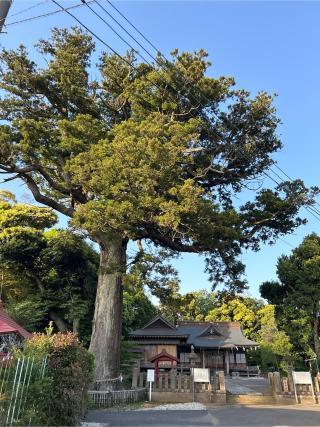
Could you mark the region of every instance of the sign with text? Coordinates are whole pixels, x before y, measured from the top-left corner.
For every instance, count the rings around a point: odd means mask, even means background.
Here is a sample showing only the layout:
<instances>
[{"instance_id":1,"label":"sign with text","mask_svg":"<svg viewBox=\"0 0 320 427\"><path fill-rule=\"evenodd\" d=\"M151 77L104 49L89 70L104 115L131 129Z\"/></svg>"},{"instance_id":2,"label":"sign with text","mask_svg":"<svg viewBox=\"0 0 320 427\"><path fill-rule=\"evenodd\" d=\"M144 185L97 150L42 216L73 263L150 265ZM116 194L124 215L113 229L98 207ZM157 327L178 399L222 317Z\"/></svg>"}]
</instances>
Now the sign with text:
<instances>
[{"instance_id":1,"label":"sign with text","mask_svg":"<svg viewBox=\"0 0 320 427\"><path fill-rule=\"evenodd\" d=\"M193 380L194 382L203 383L210 383L210 374L209 369L203 368L194 368L193 371Z\"/></svg>"},{"instance_id":2,"label":"sign with text","mask_svg":"<svg viewBox=\"0 0 320 427\"><path fill-rule=\"evenodd\" d=\"M154 382L155 372L155 370L153 369L148 369L147 372L147 382Z\"/></svg>"},{"instance_id":3,"label":"sign with text","mask_svg":"<svg viewBox=\"0 0 320 427\"><path fill-rule=\"evenodd\" d=\"M303 385L311 384L312 386L312 380L310 372L294 372L296 371L292 372L293 376L294 383L297 384L305 384Z\"/></svg>"}]
</instances>

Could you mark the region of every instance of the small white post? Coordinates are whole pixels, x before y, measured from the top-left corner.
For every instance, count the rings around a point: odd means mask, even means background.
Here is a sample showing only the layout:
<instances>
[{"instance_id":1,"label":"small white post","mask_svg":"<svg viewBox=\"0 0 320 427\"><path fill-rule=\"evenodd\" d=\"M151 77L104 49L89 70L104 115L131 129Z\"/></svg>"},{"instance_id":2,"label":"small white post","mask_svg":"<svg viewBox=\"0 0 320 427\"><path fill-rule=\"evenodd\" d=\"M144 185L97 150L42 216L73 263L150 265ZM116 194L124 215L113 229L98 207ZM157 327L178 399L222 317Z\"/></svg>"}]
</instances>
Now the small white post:
<instances>
[{"instance_id":1,"label":"small white post","mask_svg":"<svg viewBox=\"0 0 320 427\"><path fill-rule=\"evenodd\" d=\"M149 383L149 401L153 400L152 399L152 384L155 380L155 370L153 369L148 369L147 372L147 380Z\"/></svg>"}]
</instances>

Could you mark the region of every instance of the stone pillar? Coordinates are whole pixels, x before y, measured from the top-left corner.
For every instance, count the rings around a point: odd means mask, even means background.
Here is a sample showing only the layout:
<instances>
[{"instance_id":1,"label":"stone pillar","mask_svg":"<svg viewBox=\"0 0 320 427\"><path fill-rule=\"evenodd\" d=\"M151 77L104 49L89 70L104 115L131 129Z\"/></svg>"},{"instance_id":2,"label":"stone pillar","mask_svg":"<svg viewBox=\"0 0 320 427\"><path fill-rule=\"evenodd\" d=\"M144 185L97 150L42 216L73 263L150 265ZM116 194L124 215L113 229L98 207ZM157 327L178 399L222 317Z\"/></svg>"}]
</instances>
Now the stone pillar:
<instances>
[{"instance_id":1,"label":"stone pillar","mask_svg":"<svg viewBox=\"0 0 320 427\"><path fill-rule=\"evenodd\" d=\"M182 387L182 377L180 374L178 377L178 390L181 391Z\"/></svg>"},{"instance_id":2,"label":"stone pillar","mask_svg":"<svg viewBox=\"0 0 320 427\"><path fill-rule=\"evenodd\" d=\"M139 376L139 386L140 388L144 387L143 381L144 383L144 377L143 373L140 373Z\"/></svg>"},{"instance_id":3,"label":"stone pillar","mask_svg":"<svg viewBox=\"0 0 320 427\"><path fill-rule=\"evenodd\" d=\"M134 367L133 369L132 380L132 388L136 388L138 387L138 383L139 369L138 367Z\"/></svg>"},{"instance_id":4,"label":"stone pillar","mask_svg":"<svg viewBox=\"0 0 320 427\"><path fill-rule=\"evenodd\" d=\"M176 388L176 380L177 376L175 371L172 370L170 374L170 385L172 390L175 390Z\"/></svg>"},{"instance_id":5,"label":"stone pillar","mask_svg":"<svg viewBox=\"0 0 320 427\"><path fill-rule=\"evenodd\" d=\"M226 371L226 375L229 375L230 371L229 358L229 352L230 351L226 350L225 355L225 363Z\"/></svg>"},{"instance_id":6,"label":"stone pillar","mask_svg":"<svg viewBox=\"0 0 320 427\"><path fill-rule=\"evenodd\" d=\"M290 392L294 392L294 388L293 373L293 369L292 365L288 365L288 387Z\"/></svg>"},{"instance_id":7,"label":"stone pillar","mask_svg":"<svg viewBox=\"0 0 320 427\"><path fill-rule=\"evenodd\" d=\"M225 386L225 378L224 371L219 371L218 374L219 385L219 389L221 392L225 392L226 391Z\"/></svg>"},{"instance_id":8,"label":"stone pillar","mask_svg":"<svg viewBox=\"0 0 320 427\"><path fill-rule=\"evenodd\" d=\"M274 372L274 390L276 394L278 394L282 392L281 382L280 373L278 372Z\"/></svg>"}]
</instances>

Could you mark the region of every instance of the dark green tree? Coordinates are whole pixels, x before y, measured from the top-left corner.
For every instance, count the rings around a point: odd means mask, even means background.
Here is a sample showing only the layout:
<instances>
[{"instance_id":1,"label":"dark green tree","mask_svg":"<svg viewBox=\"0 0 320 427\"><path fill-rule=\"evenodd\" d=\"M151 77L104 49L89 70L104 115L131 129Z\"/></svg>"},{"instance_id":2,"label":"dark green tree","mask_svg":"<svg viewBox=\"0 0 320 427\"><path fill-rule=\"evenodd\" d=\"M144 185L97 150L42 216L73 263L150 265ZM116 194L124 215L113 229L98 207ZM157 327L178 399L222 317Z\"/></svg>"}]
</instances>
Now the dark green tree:
<instances>
[{"instance_id":1,"label":"dark green tree","mask_svg":"<svg viewBox=\"0 0 320 427\"><path fill-rule=\"evenodd\" d=\"M3 271L4 275L3 279L4 283L3 296L5 298L7 310L27 328L33 331L41 329L47 325L49 320L53 320L57 328L61 331L72 330L78 333L88 341L91 333L91 326L96 288L98 256L94 250L79 236L67 230L44 230L55 224L57 219L52 209L5 201L0 201L0 267Z\"/></svg>"},{"instance_id":2,"label":"dark green tree","mask_svg":"<svg viewBox=\"0 0 320 427\"><path fill-rule=\"evenodd\" d=\"M235 79L228 77L210 78L205 75L209 64L203 50L191 54L174 52L171 65L155 66L137 62L131 52L122 60L118 56L102 53L93 78L90 69L94 45L90 37L77 29L67 30L54 29L51 39L38 42L39 53L47 60L45 68L37 66L23 46L15 50L2 50L0 57L0 119L4 120L0 129L0 170L8 174L10 179L21 179L32 193L36 201L52 208L68 217L100 247L100 268L90 349L95 354L97 378L115 378L119 373L122 300L122 279L126 271L126 253L128 240L144 240L176 252L204 253L207 258L207 268L214 283L225 282L233 291L243 287L243 265L237 258L243 248L258 250L260 242L274 241L277 236L290 232L303 222L297 215L300 206L309 202L310 195L301 181L289 182L278 186L275 190L261 189L253 200L236 208L233 196L262 175L273 162L271 155L282 147L276 131L279 122L271 96L263 92L252 98L249 92L235 88Z\"/></svg>"},{"instance_id":3,"label":"dark green tree","mask_svg":"<svg viewBox=\"0 0 320 427\"><path fill-rule=\"evenodd\" d=\"M320 237L315 234L310 234L304 238L303 242L288 256L283 255L278 259L277 268L278 282L265 282L260 286L261 295L276 306L279 320L281 327L287 332L295 346L296 351L310 356L313 352L320 357L319 324L320 302Z\"/></svg>"}]
</instances>

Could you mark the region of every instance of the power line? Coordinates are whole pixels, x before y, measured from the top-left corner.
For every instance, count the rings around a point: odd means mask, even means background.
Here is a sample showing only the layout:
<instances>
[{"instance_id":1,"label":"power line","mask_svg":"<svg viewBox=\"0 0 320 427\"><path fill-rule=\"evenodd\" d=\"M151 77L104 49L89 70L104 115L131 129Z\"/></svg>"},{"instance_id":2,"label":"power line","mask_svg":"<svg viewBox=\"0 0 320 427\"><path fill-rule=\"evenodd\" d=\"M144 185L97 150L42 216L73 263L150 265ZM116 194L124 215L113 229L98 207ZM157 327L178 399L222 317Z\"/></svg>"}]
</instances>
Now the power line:
<instances>
[{"instance_id":1,"label":"power line","mask_svg":"<svg viewBox=\"0 0 320 427\"><path fill-rule=\"evenodd\" d=\"M105 45L120 58L134 67L117 52L107 44L76 17L66 10L68 14L74 18L81 25L94 36ZM88 5L85 0L80 0L89 7L90 10L110 28L117 34L119 38L131 47L131 48L137 52L128 42L119 35L117 31L113 29L113 27L108 23L95 11L90 7ZM320 223L320 213L314 208L307 206L303 207L316 218ZM262 171L262 173L274 182L278 187L280 184L265 171ZM276 175L277 175L281 182L285 181L275 172L270 168L271 171ZM51 0L56 4L62 9L64 8L55 0ZM159 53L165 58L167 63L169 62L162 53L158 50ZM249 157L242 153L249 161ZM204 109L204 107L200 102L200 104ZM207 98L209 103L211 101ZM109 16L111 15L107 12ZM116 22L118 20L114 19ZM101 9L105 10L104 8Z\"/></svg>"},{"instance_id":2,"label":"power line","mask_svg":"<svg viewBox=\"0 0 320 427\"><path fill-rule=\"evenodd\" d=\"M170 62L152 42L128 19L117 7L112 4L110 0L107 0L111 7L116 10L119 14L131 27L135 29L142 38L160 55L165 59L167 64ZM304 206L305 209L310 213L320 222L320 211L316 208L312 206ZM122 29L123 27L105 8L101 6L98 0L94 0L108 15L112 17L113 20L117 22ZM281 168L275 164L273 165L281 172L291 181L294 180ZM273 181L277 186L281 184L274 179L265 171L263 171L263 174ZM283 178L278 174L270 167L269 170L273 173L279 178L281 182L285 182ZM146 49L144 49L150 56L158 62ZM249 161L249 157L242 153ZM131 37L136 41L136 40L132 35ZM210 101L207 97L203 94L207 99L209 101ZM128 35L129 32L125 30ZM140 46L142 45L138 42L137 42ZM320 206L318 202L315 203ZM200 103L203 108L204 106Z\"/></svg>"},{"instance_id":3,"label":"power line","mask_svg":"<svg viewBox=\"0 0 320 427\"><path fill-rule=\"evenodd\" d=\"M65 8L59 4L56 0L52 0L55 4L59 6L61 10L59 10L40 15L22 20L7 24L7 26L14 25L52 15L62 12L66 12L90 33L111 51L123 61L127 63L130 67L134 68L133 65L116 51L100 37L84 24L68 10L77 8L81 6L86 5L110 28L128 45L136 52L140 53L135 49L115 30L95 11L87 5L95 1L110 17L111 14L95 0L87 0L89 1L81 0L83 3L67 8ZM142 32L133 24L108 0L107 1L142 37L166 60L166 64L172 65L162 53L152 44L148 38L144 36ZM319 217L315 215L320 215L320 212L314 208L309 206L308 207L304 206L306 210L313 215L316 219L320 221ZM142 47L142 45L114 18L112 18L134 40ZM263 174L273 181L277 185L281 185L277 181L270 176L267 172L263 171ZM283 182L285 181L275 172L270 168L271 171ZM281 168L276 165L275 166L290 179L292 180ZM199 90L199 91L210 103L210 100ZM152 57L153 57L144 47L142 48ZM150 64L143 56L142 59ZM203 104L199 103L199 107L201 106L204 108ZM249 161L249 157L242 153ZM194 97L190 92L188 94ZM156 85L152 82L153 85ZM172 89L176 90L178 92L175 88Z\"/></svg>"},{"instance_id":4,"label":"power line","mask_svg":"<svg viewBox=\"0 0 320 427\"><path fill-rule=\"evenodd\" d=\"M107 1L112 8L116 10L121 17L139 34L157 53L159 52L160 54L160 50L156 47L153 44L135 25L114 5L111 1L107 0ZM99 2L96 0L97 4Z\"/></svg>"},{"instance_id":5,"label":"power line","mask_svg":"<svg viewBox=\"0 0 320 427\"><path fill-rule=\"evenodd\" d=\"M85 4L81 3L73 6L71 6L62 10L57 10L43 14L27 18L9 23L6 24L6 27L10 26L17 25L27 22L43 18L67 11L78 8L84 6L84 5ZM95 0L88 0L88 3L91 3Z\"/></svg>"},{"instance_id":6,"label":"power line","mask_svg":"<svg viewBox=\"0 0 320 427\"><path fill-rule=\"evenodd\" d=\"M56 4L61 10L61 12L65 12L69 15L74 19L84 28L98 40L118 57L124 61L130 66L132 66L132 65L129 61L122 57L119 53L103 40L103 39L90 29L83 23L74 15L68 10L70 10L69 8L65 8L61 5L56 0L52 0L52 2ZM86 2L81 4L81 6L85 5L89 5Z\"/></svg>"},{"instance_id":7,"label":"power line","mask_svg":"<svg viewBox=\"0 0 320 427\"><path fill-rule=\"evenodd\" d=\"M74 19L84 28L92 35L111 51L121 60L131 67L131 69L136 70L136 66L135 68L132 63L122 56L99 36L81 21L66 8L63 8L63 6L59 4L59 2L55 0L52 0L52 2L59 6L61 10L66 12ZM150 80L145 75L145 79L153 86L161 90L163 89L157 84L157 83ZM174 102L178 101L172 97L170 93L169 92L169 96ZM167 83L169 82L165 82L168 86L174 89L177 93L179 92ZM157 71L153 66L149 63L150 67L155 71ZM88 6L88 3L84 1L83 4ZM130 44L128 44L131 48L137 52ZM191 107L191 111L196 107ZM94 13L99 17L99 15L95 12ZM100 17L104 22L105 22L103 18ZM91 10L93 9L89 7ZM182 113L185 114L187 113Z\"/></svg>"},{"instance_id":8,"label":"power line","mask_svg":"<svg viewBox=\"0 0 320 427\"><path fill-rule=\"evenodd\" d=\"M154 55L151 54L135 37L110 13L109 13L105 7L100 4L98 0L94 0L94 1L114 22L116 22L119 27L133 40L138 44L138 46L142 48L153 60L157 62L157 60ZM85 0L80 0L85 3L87 1Z\"/></svg>"},{"instance_id":9,"label":"power line","mask_svg":"<svg viewBox=\"0 0 320 427\"><path fill-rule=\"evenodd\" d=\"M48 2L50 0L43 0L38 3L22 10L8 16L7 19L9 19L13 17L24 13L35 8L40 6L40 5ZM1 22L5 20L5 18L2 18L0 21Z\"/></svg>"},{"instance_id":10,"label":"power line","mask_svg":"<svg viewBox=\"0 0 320 427\"><path fill-rule=\"evenodd\" d=\"M83 4L87 6L92 12L110 28L121 40L135 52L139 55L140 58L151 66L153 65L145 58L145 57L141 55L139 51L134 48L127 40L123 38L119 32L113 28L111 24L110 24L93 9L85 0L81 0ZM103 7L94 0L97 4L105 10ZM124 31L129 34L125 29ZM108 13L107 10L106 13ZM109 16L111 16L110 13ZM122 25L121 28L123 28Z\"/></svg>"}]
</instances>

